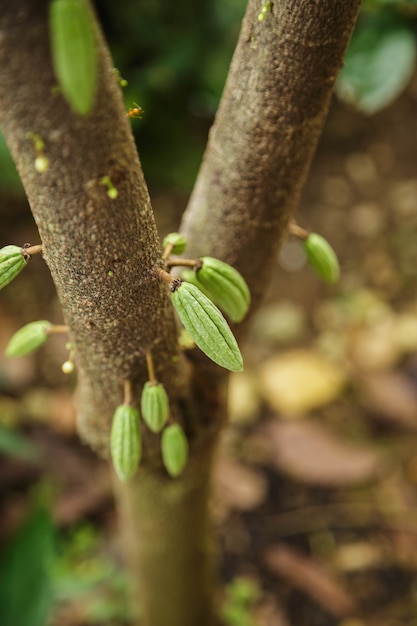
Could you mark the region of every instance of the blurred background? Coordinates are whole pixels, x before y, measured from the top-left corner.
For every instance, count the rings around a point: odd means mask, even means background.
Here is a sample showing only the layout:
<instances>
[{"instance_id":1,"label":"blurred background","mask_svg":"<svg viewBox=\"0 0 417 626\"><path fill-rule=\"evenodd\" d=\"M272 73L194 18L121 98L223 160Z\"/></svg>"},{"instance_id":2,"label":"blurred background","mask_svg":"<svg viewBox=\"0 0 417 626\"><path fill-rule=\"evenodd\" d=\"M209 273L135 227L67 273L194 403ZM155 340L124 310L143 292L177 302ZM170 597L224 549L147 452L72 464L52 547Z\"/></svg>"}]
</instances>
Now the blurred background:
<instances>
[{"instance_id":1,"label":"blurred background","mask_svg":"<svg viewBox=\"0 0 417 626\"><path fill-rule=\"evenodd\" d=\"M230 425L224 437L215 472L213 505L221 546L222 604L225 623L233 626L417 626L417 142L416 1L376 0L364 4L297 216L298 224L327 238L338 253L343 276L336 286L325 285L308 266L301 245L290 237L277 257L271 284L244 349L246 372L232 376L230 388ZM72 395L77 375L64 376L60 366L69 357L64 338L52 337L37 353L18 359L6 359L3 351L12 334L25 323L42 318L61 323L60 306L46 265L35 256L30 267L0 294L0 613L2 626L41 626L128 625L127 582L123 567L108 468L77 439ZM145 110L142 118L131 120L161 235L177 228L193 184L221 93L245 8L243 0L208 0L204 3L124 0L123 7L109 0L95 3L119 73L128 83L124 90L126 110L137 104ZM38 235L23 192L3 139L0 144L0 245L38 243Z\"/></svg>"}]
</instances>

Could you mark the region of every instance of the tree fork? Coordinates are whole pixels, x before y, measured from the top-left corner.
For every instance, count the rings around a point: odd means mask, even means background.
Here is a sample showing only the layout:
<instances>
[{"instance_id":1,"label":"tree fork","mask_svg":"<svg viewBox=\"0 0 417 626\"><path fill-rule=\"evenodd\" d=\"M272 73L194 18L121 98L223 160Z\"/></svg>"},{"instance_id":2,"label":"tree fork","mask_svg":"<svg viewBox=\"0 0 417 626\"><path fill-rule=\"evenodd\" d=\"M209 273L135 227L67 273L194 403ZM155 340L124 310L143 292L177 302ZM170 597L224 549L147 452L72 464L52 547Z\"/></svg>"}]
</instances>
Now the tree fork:
<instances>
[{"instance_id":1,"label":"tree fork","mask_svg":"<svg viewBox=\"0 0 417 626\"><path fill-rule=\"evenodd\" d=\"M161 254L147 191L110 59L101 37L99 42L100 78L94 110L84 119L73 114L60 95L55 94L48 41L46 0L0 0L0 122L22 178L40 234L45 258L55 282L76 353L79 383L80 430L92 446L101 451L107 451L111 416L122 398L124 379L132 380L134 397L146 377L146 354L151 349L159 379L165 384L176 416L184 425L192 441L190 461L182 477L172 481L162 472L153 448L132 483L117 486L124 530L130 539L130 553L144 626L209 626L215 621L212 598L212 548L209 541L208 492L210 468L218 435L225 418L225 374L196 351L190 366L175 364L176 348L175 326L166 287L155 272L161 265ZM254 310L266 285L269 267L298 199L327 113L333 86L353 24L360 0L275 0L264 12L257 1L250 0L229 76L198 180L183 222L190 256L212 255L238 267L252 290ZM50 167L41 174L33 167L36 154L28 133L40 135ZM119 193L114 201L108 197L101 180L107 175Z\"/></svg>"},{"instance_id":2,"label":"tree fork","mask_svg":"<svg viewBox=\"0 0 417 626\"><path fill-rule=\"evenodd\" d=\"M47 0L0 1L0 123L24 185L41 238L43 256L54 279L75 354L78 377L77 403L79 415L78 426L82 437L97 451L107 457L112 414L123 399L123 381L132 380L132 396L139 402L141 387L147 378L146 355L151 349L157 375L168 391L173 417L182 423L191 439L190 466L181 478L174 481L161 468L158 437L146 436L145 455L137 478L116 488L120 508L134 513L120 518L132 526L121 531L131 540L126 550L131 559L135 590L140 589L141 598L134 597L134 604L143 607L143 623L155 626L205 625L212 622L212 550L209 544L207 490L211 460L218 430L225 418L217 416L220 388L214 375L198 394L189 394L188 373L191 369L177 352L177 330L167 288L157 274L162 254L146 187L120 91L108 51L98 31L99 81L94 108L87 117L76 116L56 89L49 44ZM36 170L33 134L41 138L49 166L42 174ZM119 193L111 200L101 180L107 175ZM206 397L202 410L194 398ZM156 527L159 531L158 542L152 542ZM184 604L186 589L194 591ZM170 586L164 591L164 581L170 581ZM163 592L167 605L160 601Z\"/></svg>"}]
</instances>

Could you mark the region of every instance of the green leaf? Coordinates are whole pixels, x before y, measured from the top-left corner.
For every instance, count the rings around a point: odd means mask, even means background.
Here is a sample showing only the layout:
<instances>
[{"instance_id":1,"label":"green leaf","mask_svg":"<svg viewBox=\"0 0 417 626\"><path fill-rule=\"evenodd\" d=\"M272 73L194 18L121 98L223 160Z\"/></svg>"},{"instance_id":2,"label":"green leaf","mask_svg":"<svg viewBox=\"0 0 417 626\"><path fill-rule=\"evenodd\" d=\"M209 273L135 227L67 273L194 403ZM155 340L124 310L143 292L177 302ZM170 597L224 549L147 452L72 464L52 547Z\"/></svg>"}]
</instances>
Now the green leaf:
<instances>
[{"instance_id":1,"label":"green leaf","mask_svg":"<svg viewBox=\"0 0 417 626\"><path fill-rule=\"evenodd\" d=\"M0 561L0 598L1 626L46 626L53 602L51 571L54 550L54 533L50 514L42 508L37 508L24 523L8 545Z\"/></svg>"},{"instance_id":2,"label":"green leaf","mask_svg":"<svg viewBox=\"0 0 417 626\"><path fill-rule=\"evenodd\" d=\"M73 110L80 115L85 115L89 113L93 105L96 88L98 68L97 45L92 14L89 6L86 0L52 0L50 7L50 28L53 64L58 81L64 95Z\"/></svg>"},{"instance_id":3,"label":"green leaf","mask_svg":"<svg viewBox=\"0 0 417 626\"><path fill-rule=\"evenodd\" d=\"M388 10L373 14L364 15L354 32L346 55L345 64L339 76L336 86L338 96L345 101L355 106L361 111L367 114L374 114L393 102L409 83L414 70L416 58L416 44L415 37L411 23Z\"/></svg>"},{"instance_id":4,"label":"green leaf","mask_svg":"<svg viewBox=\"0 0 417 626\"><path fill-rule=\"evenodd\" d=\"M10 339L5 351L6 356L11 357L18 357L26 355L34 351L42 345L48 339L48 331L52 324L46 320L39 320L27 324L17 331Z\"/></svg>"},{"instance_id":5,"label":"green leaf","mask_svg":"<svg viewBox=\"0 0 417 626\"><path fill-rule=\"evenodd\" d=\"M184 432L180 425L175 423L164 429L161 440L161 452L164 466L169 474L173 477L176 477L181 474L188 460L188 442Z\"/></svg>"},{"instance_id":6,"label":"green leaf","mask_svg":"<svg viewBox=\"0 0 417 626\"><path fill-rule=\"evenodd\" d=\"M211 359L219 365L233 371L243 371L243 360L236 340L226 321L217 307L193 284L186 282L182 282L171 294L173 304L183 325L192 337L199 348Z\"/></svg>"},{"instance_id":7,"label":"green leaf","mask_svg":"<svg viewBox=\"0 0 417 626\"><path fill-rule=\"evenodd\" d=\"M27 461L37 462L39 460L40 456L39 450L28 440L17 432L0 424L0 453L21 459Z\"/></svg>"}]
</instances>

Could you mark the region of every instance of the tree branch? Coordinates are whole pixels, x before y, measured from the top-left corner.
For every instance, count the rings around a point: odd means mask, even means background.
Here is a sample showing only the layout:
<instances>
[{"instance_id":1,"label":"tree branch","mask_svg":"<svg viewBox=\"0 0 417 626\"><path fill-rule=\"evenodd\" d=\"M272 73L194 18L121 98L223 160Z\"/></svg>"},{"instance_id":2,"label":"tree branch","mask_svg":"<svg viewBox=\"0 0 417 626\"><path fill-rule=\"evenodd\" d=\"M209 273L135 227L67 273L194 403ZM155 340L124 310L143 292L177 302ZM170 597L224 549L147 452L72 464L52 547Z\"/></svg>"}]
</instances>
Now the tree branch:
<instances>
[{"instance_id":1,"label":"tree branch","mask_svg":"<svg viewBox=\"0 0 417 626\"><path fill-rule=\"evenodd\" d=\"M189 241L186 254L192 257L204 254L216 256L237 267L245 277L251 290L253 303L252 312L256 309L267 284L273 259L287 230L287 224L297 205L327 114L334 85L354 23L360 0L276 0L265 7L262 20L257 19L262 11L258 0L249 0L248 6L224 91L194 190L182 221L182 231Z\"/></svg>"},{"instance_id":2,"label":"tree branch","mask_svg":"<svg viewBox=\"0 0 417 626\"><path fill-rule=\"evenodd\" d=\"M139 383L146 380L145 352L152 348L160 379L165 381L175 403L180 371L173 358L178 356L176 328L167 292L154 270L161 264L161 251L148 194L111 60L99 32L99 83L94 108L88 117L81 117L73 113L62 96L58 93L51 63L46 0L3 0L0 4L2 37L0 49L0 122L24 185L42 241L44 257L53 276L74 347L78 378L79 428L88 442L103 453L107 451L109 428L113 412L123 397L123 381L129 379ZM49 167L44 173L38 173L34 166L36 155L31 138L35 132L42 140ZM101 181L107 175L119 192L116 199L110 199Z\"/></svg>"}]
</instances>

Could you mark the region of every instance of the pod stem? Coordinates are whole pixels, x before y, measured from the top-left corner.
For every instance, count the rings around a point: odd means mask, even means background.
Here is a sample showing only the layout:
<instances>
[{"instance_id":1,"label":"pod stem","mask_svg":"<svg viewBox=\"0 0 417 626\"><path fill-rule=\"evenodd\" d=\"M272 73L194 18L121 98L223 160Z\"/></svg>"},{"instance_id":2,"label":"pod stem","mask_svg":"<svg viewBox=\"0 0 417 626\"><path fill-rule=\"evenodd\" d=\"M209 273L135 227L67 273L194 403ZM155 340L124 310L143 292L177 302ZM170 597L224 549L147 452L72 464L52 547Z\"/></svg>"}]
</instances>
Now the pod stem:
<instances>
[{"instance_id":1,"label":"pod stem","mask_svg":"<svg viewBox=\"0 0 417 626\"><path fill-rule=\"evenodd\" d=\"M173 243L169 243L164 250L162 257L162 260L165 261L167 260L175 246L175 244Z\"/></svg>"},{"instance_id":2,"label":"pod stem","mask_svg":"<svg viewBox=\"0 0 417 626\"><path fill-rule=\"evenodd\" d=\"M22 253L24 257L30 257L34 255L42 253L43 249L43 248L42 244L36 245L25 244L22 248Z\"/></svg>"},{"instance_id":3,"label":"pod stem","mask_svg":"<svg viewBox=\"0 0 417 626\"><path fill-rule=\"evenodd\" d=\"M151 351L146 352L146 362L148 373L149 382L153 385L157 384L157 378L156 378L154 365Z\"/></svg>"},{"instance_id":4,"label":"pod stem","mask_svg":"<svg viewBox=\"0 0 417 626\"><path fill-rule=\"evenodd\" d=\"M164 282L169 285L171 292L172 292L176 291L181 284L182 280L179 278L173 277L170 273L165 270L161 268L156 268L156 272L159 278Z\"/></svg>"},{"instance_id":5,"label":"pod stem","mask_svg":"<svg viewBox=\"0 0 417 626\"><path fill-rule=\"evenodd\" d=\"M66 333L69 331L69 327L66 325L52 325L48 328L47 332L49 335L52 334Z\"/></svg>"},{"instance_id":6,"label":"pod stem","mask_svg":"<svg viewBox=\"0 0 417 626\"><path fill-rule=\"evenodd\" d=\"M123 403L129 407L132 403L132 389L131 380L128 379L124 381L124 399Z\"/></svg>"},{"instance_id":7,"label":"pod stem","mask_svg":"<svg viewBox=\"0 0 417 626\"><path fill-rule=\"evenodd\" d=\"M165 266L169 269L173 267L190 267L195 270L201 269L202 263L201 259L188 259L176 258L172 257L166 259Z\"/></svg>"},{"instance_id":8,"label":"pod stem","mask_svg":"<svg viewBox=\"0 0 417 626\"><path fill-rule=\"evenodd\" d=\"M289 233L301 240L304 241L308 238L309 234L309 232L303 228L298 225L295 221L291 221L288 227Z\"/></svg>"}]
</instances>

